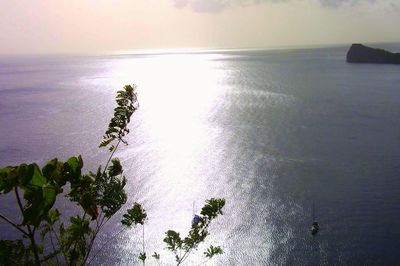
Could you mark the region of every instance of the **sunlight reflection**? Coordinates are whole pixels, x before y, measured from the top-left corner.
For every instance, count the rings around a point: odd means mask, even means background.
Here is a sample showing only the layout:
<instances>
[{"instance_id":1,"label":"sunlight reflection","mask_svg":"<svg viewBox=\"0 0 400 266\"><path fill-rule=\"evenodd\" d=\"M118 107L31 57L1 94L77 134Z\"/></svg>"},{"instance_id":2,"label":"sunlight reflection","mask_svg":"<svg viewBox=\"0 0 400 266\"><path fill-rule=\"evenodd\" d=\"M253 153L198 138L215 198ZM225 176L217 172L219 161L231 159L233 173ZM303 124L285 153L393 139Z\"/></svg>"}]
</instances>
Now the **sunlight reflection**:
<instances>
[{"instance_id":1,"label":"sunlight reflection","mask_svg":"<svg viewBox=\"0 0 400 266\"><path fill-rule=\"evenodd\" d=\"M225 55L179 54L173 55L146 56L122 58L109 67L114 84L126 84L134 82L138 85L140 108L140 135L146 139L146 149L153 151L152 158L157 158L156 162L152 161L146 163L157 169L152 178L157 180L145 180L157 187L155 194L162 195L162 202L158 204L158 209L169 210L175 213L185 208L190 214L192 210L192 201L200 197L200 192L207 188L205 185L207 176L201 162L207 154L215 139L215 129L212 121L217 103L223 95L225 87L223 86L227 73L222 61L217 60ZM188 224L188 217L176 215L174 227L186 228ZM126 153L127 157L133 156Z\"/></svg>"},{"instance_id":2,"label":"sunlight reflection","mask_svg":"<svg viewBox=\"0 0 400 266\"><path fill-rule=\"evenodd\" d=\"M209 56L205 58L198 55L170 55L157 59L158 65L153 70L154 77L148 80L148 85L142 93L142 101L145 105L144 110L144 119L149 133L155 142L155 146L160 154L161 169L166 187L172 184L173 188L169 194L171 200L176 199L183 193L193 191L197 184L194 182L199 181L198 177L202 173L196 173L196 168L199 163L200 155L207 151L209 132L208 118L210 118L213 106L218 99L221 89L218 84L224 73L219 71L214 61L210 60ZM148 62L154 67L154 62Z\"/></svg>"}]
</instances>

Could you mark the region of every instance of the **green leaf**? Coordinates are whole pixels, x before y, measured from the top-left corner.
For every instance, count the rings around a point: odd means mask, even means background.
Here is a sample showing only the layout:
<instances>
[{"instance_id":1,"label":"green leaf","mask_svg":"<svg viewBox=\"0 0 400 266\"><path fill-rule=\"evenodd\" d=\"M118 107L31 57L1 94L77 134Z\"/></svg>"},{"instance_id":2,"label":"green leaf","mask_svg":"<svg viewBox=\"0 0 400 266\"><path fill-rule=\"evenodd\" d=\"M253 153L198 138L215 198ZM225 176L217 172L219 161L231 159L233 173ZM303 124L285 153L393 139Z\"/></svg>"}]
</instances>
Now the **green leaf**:
<instances>
[{"instance_id":1,"label":"green leaf","mask_svg":"<svg viewBox=\"0 0 400 266\"><path fill-rule=\"evenodd\" d=\"M201 213L201 215L205 216L209 219L213 219L219 215L220 213L222 216L222 208L223 208L225 204L225 200L223 199L215 198L211 198L211 199L206 201L206 205L202 208Z\"/></svg>"},{"instance_id":2,"label":"green leaf","mask_svg":"<svg viewBox=\"0 0 400 266\"><path fill-rule=\"evenodd\" d=\"M57 158L47 162L46 165L42 168L42 172L45 177L49 180L53 180L55 182L60 186L64 186L68 180L67 181L67 177L64 173L64 163L60 162L59 162Z\"/></svg>"},{"instance_id":3,"label":"green leaf","mask_svg":"<svg viewBox=\"0 0 400 266\"><path fill-rule=\"evenodd\" d=\"M68 255L69 265L83 265L83 260L85 255L88 250L87 240L90 235L92 231L89 220L83 217L78 216L70 218L70 224L66 230L61 223L60 228L60 246L63 253Z\"/></svg>"},{"instance_id":4,"label":"green leaf","mask_svg":"<svg viewBox=\"0 0 400 266\"><path fill-rule=\"evenodd\" d=\"M115 158L111 160L111 164L108 168L108 174L110 177L114 177L118 175L122 174L123 170L122 166L119 159L117 158Z\"/></svg>"},{"instance_id":5,"label":"green leaf","mask_svg":"<svg viewBox=\"0 0 400 266\"><path fill-rule=\"evenodd\" d=\"M96 203L95 198L93 194L89 192L84 192L81 196L79 200L79 203L86 213L90 215L93 221L94 220L98 217L98 209Z\"/></svg>"},{"instance_id":6,"label":"green leaf","mask_svg":"<svg viewBox=\"0 0 400 266\"><path fill-rule=\"evenodd\" d=\"M141 224L143 225L147 215L145 211L140 204L135 202L132 208L127 210L127 213L123 215L123 218L121 222L124 225L129 227L133 225Z\"/></svg>"},{"instance_id":7,"label":"green leaf","mask_svg":"<svg viewBox=\"0 0 400 266\"><path fill-rule=\"evenodd\" d=\"M28 165L26 164L22 164L15 167L9 166L0 169L0 193L8 193L14 188L18 186L25 187L40 187L44 185L47 181L46 177L43 176L37 164L32 164Z\"/></svg>"},{"instance_id":8,"label":"green leaf","mask_svg":"<svg viewBox=\"0 0 400 266\"><path fill-rule=\"evenodd\" d=\"M26 165L28 164L22 164L18 166L16 170L18 174L18 182L20 186L25 186L29 183L32 178L33 174L34 174L35 166L34 164Z\"/></svg>"},{"instance_id":9,"label":"green leaf","mask_svg":"<svg viewBox=\"0 0 400 266\"><path fill-rule=\"evenodd\" d=\"M113 176L122 173L122 167L118 159L114 159L111 166L108 169L108 173L103 173L100 171L98 171L94 178L95 178L94 193L98 205L101 209L105 216L108 218L115 214L126 202L127 196L124 188L126 184L126 179L123 175L122 177Z\"/></svg>"},{"instance_id":10,"label":"green leaf","mask_svg":"<svg viewBox=\"0 0 400 266\"><path fill-rule=\"evenodd\" d=\"M41 225L41 229L40 234L43 241L46 235L46 234L52 231L53 231L53 227L57 221L59 221L60 216L60 212L56 209L51 209L53 210L50 210L44 218L44 219L46 222Z\"/></svg>"},{"instance_id":11,"label":"green leaf","mask_svg":"<svg viewBox=\"0 0 400 266\"><path fill-rule=\"evenodd\" d=\"M153 252L155 253L151 256L157 260L161 259L160 258L160 254L159 254L155 252Z\"/></svg>"},{"instance_id":12,"label":"green leaf","mask_svg":"<svg viewBox=\"0 0 400 266\"><path fill-rule=\"evenodd\" d=\"M47 216L48 211L52 208L56 199L56 195L57 195L55 186L49 185L41 187L33 187L25 189L24 198L27 200L26 205L23 211L23 224L28 224L38 226L43 218Z\"/></svg>"},{"instance_id":13,"label":"green leaf","mask_svg":"<svg viewBox=\"0 0 400 266\"><path fill-rule=\"evenodd\" d=\"M109 138L101 142L100 146L98 147L105 147L106 146L114 140L113 138Z\"/></svg>"},{"instance_id":14,"label":"green leaf","mask_svg":"<svg viewBox=\"0 0 400 266\"><path fill-rule=\"evenodd\" d=\"M114 115L111 119L109 123L108 128L103 136L103 140L98 147L106 147L110 144L109 151L111 152L115 150L114 141L120 142L127 144L126 140L123 139L124 136L129 133L127 126L130 121L131 115L137 110L138 106L137 99L137 95L135 91L136 87L135 85L125 85L122 90L118 91L116 99L117 106L114 110Z\"/></svg>"},{"instance_id":15,"label":"green leaf","mask_svg":"<svg viewBox=\"0 0 400 266\"><path fill-rule=\"evenodd\" d=\"M204 253L206 257L211 259L214 256L219 254L223 254L223 251L220 246L215 247L211 245L207 250L205 253L204 251Z\"/></svg>"},{"instance_id":16,"label":"green leaf","mask_svg":"<svg viewBox=\"0 0 400 266\"><path fill-rule=\"evenodd\" d=\"M33 253L31 248L25 246L22 240L17 240L13 241L7 240L0 240L0 265L35 265L33 258Z\"/></svg>"},{"instance_id":17,"label":"green leaf","mask_svg":"<svg viewBox=\"0 0 400 266\"><path fill-rule=\"evenodd\" d=\"M5 167L0 169L0 194L10 192L18 183L18 175L15 170L15 167L9 166Z\"/></svg>"},{"instance_id":18,"label":"green leaf","mask_svg":"<svg viewBox=\"0 0 400 266\"><path fill-rule=\"evenodd\" d=\"M139 255L139 259L144 263L147 257L146 258L146 253L144 252L145 253L140 253Z\"/></svg>"},{"instance_id":19,"label":"green leaf","mask_svg":"<svg viewBox=\"0 0 400 266\"><path fill-rule=\"evenodd\" d=\"M58 221L60 217L60 213L58 209L54 209L50 210L47 214L46 218L45 218L47 222L51 225L53 225Z\"/></svg>"},{"instance_id":20,"label":"green leaf","mask_svg":"<svg viewBox=\"0 0 400 266\"><path fill-rule=\"evenodd\" d=\"M66 177L73 185L75 182L79 182L81 175L81 170L83 166L83 162L81 156L77 156L79 157L73 157L69 158L65 164L64 163L64 168L66 172Z\"/></svg>"},{"instance_id":21,"label":"green leaf","mask_svg":"<svg viewBox=\"0 0 400 266\"><path fill-rule=\"evenodd\" d=\"M27 186L37 187L41 187L46 184L47 180L42 174L37 164L31 164L30 167L33 167L33 173L31 178L27 184Z\"/></svg>"},{"instance_id":22,"label":"green leaf","mask_svg":"<svg viewBox=\"0 0 400 266\"><path fill-rule=\"evenodd\" d=\"M163 241L167 244L167 248L172 251L176 251L181 248L183 243L179 233L176 233L178 232L172 230L168 230L166 233L166 236Z\"/></svg>"},{"instance_id":23,"label":"green leaf","mask_svg":"<svg viewBox=\"0 0 400 266\"><path fill-rule=\"evenodd\" d=\"M198 221L192 224L191 230L189 232L188 236L183 239L180 236L180 234L172 230L167 231L164 240L166 244L168 249L174 253L178 264L181 264L187 257L186 255L192 251L197 249L200 243L204 242L207 236L209 235L208 228L212 220L222 213L222 209L225 204L225 200L223 199L213 198L207 201L201 212L201 217L198 217ZM217 254L221 254L223 250L219 247L215 247L211 246L210 247L205 254L210 258ZM181 258L182 251L184 255Z\"/></svg>"},{"instance_id":24,"label":"green leaf","mask_svg":"<svg viewBox=\"0 0 400 266\"><path fill-rule=\"evenodd\" d=\"M27 184L21 188L24 190L24 197L26 201L25 207L23 211L23 224L30 224L35 226L39 225L41 220L46 216L48 211L52 208L56 199L56 195L58 190L54 185L46 184L47 179L43 176L39 168L36 164L32 164L28 166L34 169L28 172L32 172L32 176Z\"/></svg>"}]
</instances>

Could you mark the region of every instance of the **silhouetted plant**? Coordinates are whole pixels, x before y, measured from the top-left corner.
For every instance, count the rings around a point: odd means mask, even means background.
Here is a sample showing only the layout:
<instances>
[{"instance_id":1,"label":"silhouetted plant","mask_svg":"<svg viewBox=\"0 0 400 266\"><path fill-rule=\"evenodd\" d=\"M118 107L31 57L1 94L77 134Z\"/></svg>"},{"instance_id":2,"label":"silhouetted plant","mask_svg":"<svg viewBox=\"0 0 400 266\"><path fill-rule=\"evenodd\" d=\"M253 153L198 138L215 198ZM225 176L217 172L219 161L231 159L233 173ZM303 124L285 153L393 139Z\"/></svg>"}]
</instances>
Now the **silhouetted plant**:
<instances>
[{"instance_id":1,"label":"silhouetted plant","mask_svg":"<svg viewBox=\"0 0 400 266\"><path fill-rule=\"evenodd\" d=\"M56 264L77 265L89 264L103 248L125 230L139 224L143 225L147 217L146 212L139 203L135 203L123 216L121 223L123 227L120 231L106 241L95 254L91 256L91 252L98 234L109 219L115 215L127 201L127 195L124 189L127 180L123 174L123 168L118 158L113 157L121 142L127 145L125 137L129 132L128 126L131 116L138 109L137 95L135 91L135 86L126 85L123 89L117 92L116 100L117 106L114 110L114 115L111 120L99 147L107 147L111 153L104 167L98 166L97 171L82 174L83 161L81 156L74 156L63 162L56 158L49 161L41 168L35 163L4 167L0 169L0 195L14 193L17 205L16 209L21 212L22 222L16 222L0 213L0 218L20 232L22 238L14 241L6 240L0 240L0 265L52 265ZM179 249L184 251L184 256L176 256L178 265L182 263L189 255L208 235L208 227L211 221L219 215L225 203L224 199L210 199L203 208L199 222L193 225L186 239L180 240L178 232L168 231L164 240L168 249L176 253ZM61 219L62 214L53 206L59 195L64 195L73 203L77 204L80 208L80 213L65 219ZM204 254L209 258L222 253L222 248L210 246ZM146 259L146 252L141 252L138 258L144 263ZM151 257L159 260L161 255L154 253ZM50 243L50 248L43 249L45 243ZM63 189L69 186L69 191L65 194Z\"/></svg>"},{"instance_id":2,"label":"silhouetted plant","mask_svg":"<svg viewBox=\"0 0 400 266\"><path fill-rule=\"evenodd\" d=\"M21 223L13 221L0 213L0 218L18 230L22 235L23 239L14 241L0 240L0 264L34 264L39 265L50 261L63 264L74 265L86 264L97 236L104 225L127 201L127 196L125 191L126 179L122 174L123 170L119 160L112 157L121 142L127 144L124 138L129 132L127 127L132 115L138 108L135 86L126 85L122 90L117 92L116 102L117 106L114 110L114 115L99 147L107 147L112 152L103 169L100 165L95 173L82 174L83 161L80 155L69 158L66 162L61 162L57 158L48 162L40 169L36 163L5 167L0 169L0 194L14 193L18 207L23 219ZM66 185L70 185L70 189L66 196L80 207L83 213L70 217L66 222L60 219L61 215L59 210L52 208L58 195L62 195ZM136 202L132 209L128 209L129 226L143 223L146 217L145 210ZM51 251L44 253L43 244L46 239L51 243ZM39 231L41 242L36 238ZM20 256L8 257L12 253ZM126 225L125 218L123 224Z\"/></svg>"},{"instance_id":3,"label":"silhouetted plant","mask_svg":"<svg viewBox=\"0 0 400 266\"><path fill-rule=\"evenodd\" d=\"M222 215L222 209L225 204L225 199L220 199L213 198L206 201L206 203L197 219L193 221L191 229L186 237L183 240L180 236L180 234L175 231L171 230L167 231L164 240L167 246L167 249L174 253L178 265L182 264L185 261L192 251L197 249L199 244L203 242L208 235L209 235L208 228L212 220L216 218L218 215ZM219 246L217 247L210 246L204 253L207 258L211 258L218 254L222 254L222 250Z\"/></svg>"},{"instance_id":4,"label":"silhouetted plant","mask_svg":"<svg viewBox=\"0 0 400 266\"><path fill-rule=\"evenodd\" d=\"M166 248L174 254L177 266L183 264L192 252L198 249L199 244L205 241L206 237L209 235L208 228L212 220L223 214L222 209L225 204L225 200L220 198L212 198L206 201L206 203L201 210L200 215L196 215L193 219L191 228L187 236L182 239L179 233L173 230L168 230L165 234L164 243L166 244ZM215 256L224 253L220 246L215 247L211 245L203 253L208 261ZM147 257L145 252L140 254L139 258L144 263ZM155 258L156 260L160 260L160 255L155 252L151 257ZM200 264L206 263L204 262Z\"/></svg>"}]
</instances>

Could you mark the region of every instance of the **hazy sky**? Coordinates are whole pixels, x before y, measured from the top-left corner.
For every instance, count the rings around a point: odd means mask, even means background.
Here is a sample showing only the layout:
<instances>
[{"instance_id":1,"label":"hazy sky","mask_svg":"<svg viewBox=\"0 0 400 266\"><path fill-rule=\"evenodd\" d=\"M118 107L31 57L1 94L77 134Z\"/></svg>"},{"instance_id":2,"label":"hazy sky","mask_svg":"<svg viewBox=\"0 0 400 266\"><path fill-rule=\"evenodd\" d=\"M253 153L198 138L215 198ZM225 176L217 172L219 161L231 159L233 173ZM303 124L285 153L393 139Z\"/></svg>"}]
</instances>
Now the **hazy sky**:
<instances>
[{"instance_id":1,"label":"hazy sky","mask_svg":"<svg viewBox=\"0 0 400 266\"><path fill-rule=\"evenodd\" d=\"M395 0L0 0L0 54L23 53L107 53L148 49L207 48L239 48L314 45L360 42L387 42L400 41L400 0Z\"/></svg>"}]
</instances>

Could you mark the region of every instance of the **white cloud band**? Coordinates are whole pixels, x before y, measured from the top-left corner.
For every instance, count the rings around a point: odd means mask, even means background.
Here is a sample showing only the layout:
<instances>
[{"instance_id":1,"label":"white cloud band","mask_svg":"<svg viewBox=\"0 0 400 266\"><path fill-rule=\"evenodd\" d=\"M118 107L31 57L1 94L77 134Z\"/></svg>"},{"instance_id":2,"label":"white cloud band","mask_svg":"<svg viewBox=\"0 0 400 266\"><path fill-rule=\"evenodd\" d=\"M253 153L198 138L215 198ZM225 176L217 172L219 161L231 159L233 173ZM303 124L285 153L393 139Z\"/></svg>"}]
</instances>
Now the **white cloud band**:
<instances>
[{"instance_id":1,"label":"white cloud band","mask_svg":"<svg viewBox=\"0 0 400 266\"><path fill-rule=\"evenodd\" d=\"M182 8L189 7L196 12L203 12L216 13L221 11L228 7L237 6L241 6L258 4L268 2L287 2L292 0L173 0L177 8ZM377 0L318 0L323 6L334 7L338 7L344 5L354 5L360 2L368 2L372 3Z\"/></svg>"}]
</instances>

